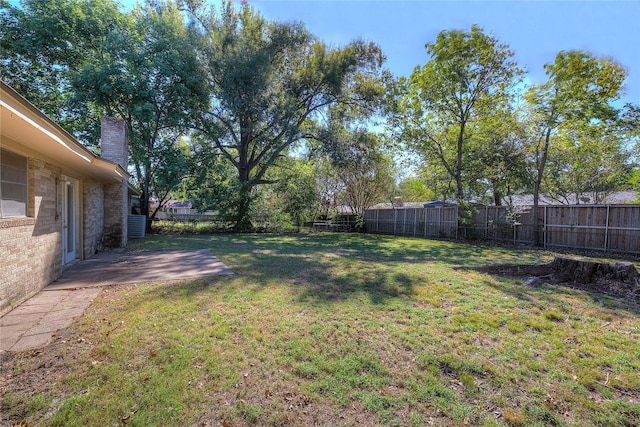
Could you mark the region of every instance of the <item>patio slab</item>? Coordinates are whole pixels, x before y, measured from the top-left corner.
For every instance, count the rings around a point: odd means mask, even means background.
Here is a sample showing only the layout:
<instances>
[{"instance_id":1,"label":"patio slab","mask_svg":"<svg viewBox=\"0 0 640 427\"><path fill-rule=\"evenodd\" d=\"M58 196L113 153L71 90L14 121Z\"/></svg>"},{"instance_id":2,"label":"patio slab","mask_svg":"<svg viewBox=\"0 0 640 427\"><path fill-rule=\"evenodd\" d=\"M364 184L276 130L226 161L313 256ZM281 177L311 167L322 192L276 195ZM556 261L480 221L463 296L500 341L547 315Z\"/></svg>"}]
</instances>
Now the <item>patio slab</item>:
<instances>
[{"instance_id":1,"label":"patio slab","mask_svg":"<svg viewBox=\"0 0 640 427\"><path fill-rule=\"evenodd\" d=\"M47 290L71 289L119 284L175 280L189 278L207 277L234 273L208 250L166 250L162 251L125 253L106 252L97 254L87 260L78 263L63 272L60 278L45 288Z\"/></svg>"},{"instance_id":2,"label":"patio slab","mask_svg":"<svg viewBox=\"0 0 640 427\"><path fill-rule=\"evenodd\" d=\"M233 274L231 270L207 250L168 250L163 251L128 253L105 252L97 254L87 260L76 263L64 271L60 278L46 287L33 297L0 318L0 352L29 350L46 345L58 330L68 327L74 319L82 315L86 309L99 294L103 286L121 284L165 281Z\"/></svg>"},{"instance_id":3,"label":"patio slab","mask_svg":"<svg viewBox=\"0 0 640 427\"><path fill-rule=\"evenodd\" d=\"M57 330L68 327L76 317L82 314L100 292L101 288L86 288L73 290L60 290L49 292L42 291L14 310L0 318L0 351L21 351L28 350L42 346L49 342ZM72 308L62 311L58 308L60 304L67 304Z\"/></svg>"}]
</instances>

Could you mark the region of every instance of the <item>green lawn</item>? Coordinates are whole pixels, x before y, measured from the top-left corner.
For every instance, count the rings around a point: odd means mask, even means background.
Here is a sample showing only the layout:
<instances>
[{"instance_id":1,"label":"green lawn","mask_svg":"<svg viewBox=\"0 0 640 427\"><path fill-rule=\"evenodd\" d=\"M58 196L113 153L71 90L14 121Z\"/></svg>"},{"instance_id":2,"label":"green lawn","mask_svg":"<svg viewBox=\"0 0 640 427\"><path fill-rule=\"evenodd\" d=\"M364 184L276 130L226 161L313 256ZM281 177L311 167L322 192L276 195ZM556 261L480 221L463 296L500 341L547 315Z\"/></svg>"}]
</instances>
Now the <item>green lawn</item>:
<instances>
[{"instance_id":1,"label":"green lawn","mask_svg":"<svg viewBox=\"0 0 640 427\"><path fill-rule=\"evenodd\" d=\"M338 426L397 425L524 425L628 426L640 424L640 309L615 299L559 287L529 288L516 281L454 267L500 263L537 263L549 261L554 254L540 251L479 246L437 241L369 235L327 234L289 235L148 236L135 250L172 248L209 249L236 273L232 276L160 284L154 283L106 288L65 337L40 354L17 354L9 362L14 379L41 369L53 369L56 375L42 375L43 386L32 390L2 390L2 411L28 425L105 425L166 426L319 425Z\"/></svg>"}]
</instances>

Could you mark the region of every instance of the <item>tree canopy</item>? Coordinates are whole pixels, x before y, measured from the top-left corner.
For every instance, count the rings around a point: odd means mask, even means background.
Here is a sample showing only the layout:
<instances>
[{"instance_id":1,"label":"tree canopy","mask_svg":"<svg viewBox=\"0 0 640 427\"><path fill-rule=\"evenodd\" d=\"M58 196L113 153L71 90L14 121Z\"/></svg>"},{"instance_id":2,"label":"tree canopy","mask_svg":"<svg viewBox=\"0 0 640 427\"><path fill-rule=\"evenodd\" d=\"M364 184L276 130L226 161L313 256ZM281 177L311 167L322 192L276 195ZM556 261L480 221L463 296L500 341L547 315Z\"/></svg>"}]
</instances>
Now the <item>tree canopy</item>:
<instances>
[{"instance_id":1,"label":"tree canopy","mask_svg":"<svg viewBox=\"0 0 640 427\"><path fill-rule=\"evenodd\" d=\"M547 173L547 165L551 154L557 162L561 156L556 157L553 151L559 145L561 140L568 141L583 152L574 151L574 158L571 162L584 162L578 169L586 170L585 149L594 156L598 151L605 152L612 146L606 134L612 136L611 132L617 127L619 110L611 103L620 97L623 82L626 76L625 70L616 62L581 51L564 51L557 54L554 62L544 66L549 80L543 84L530 87L525 93L528 109L529 140L527 144L529 172L533 185L534 239L537 243L540 238L538 212L540 190ZM562 172L561 166L557 165L557 173Z\"/></svg>"},{"instance_id":2,"label":"tree canopy","mask_svg":"<svg viewBox=\"0 0 640 427\"><path fill-rule=\"evenodd\" d=\"M144 214L150 198L190 198L198 209L215 210L242 231L251 230L254 215L277 210L298 225L317 213L328 215L342 205L360 214L372 205L398 197L455 200L466 206L469 201L500 204L516 193L533 193L536 207L542 192L558 200L602 200L609 191L639 186L635 159L640 143L640 106L619 104L627 71L613 60L578 50L561 51L546 67L547 81L528 86L509 46L478 26L444 30L425 45L429 60L406 77L394 76L384 69L385 55L375 42L356 40L343 46L331 46L311 34L301 22L268 21L246 2L239 5L227 0L216 8L201 0L149 0L126 12L113 0L22 0L19 7L0 0L0 71L3 79L92 149L98 149L99 117L109 115L126 120L130 139L130 169L142 193ZM398 178L394 162L399 152L409 153L411 175Z\"/></svg>"},{"instance_id":3,"label":"tree canopy","mask_svg":"<svg viewBox=\"0 0 640 427\"><path fill-rule=\"evenodd\" d=\"M224 3L221 13L199 20L204 22L200 53L204 59L212 95L209 109L202 116L200 130L234 167L238 173L239 191L236 226L240 230L251 229L250 207L252 190L258 185L269 183L264 174L295 144L309 138L318 138L310 130L322 120L322 113L332 106L346 104L364 109L381 97L383 88L376 83L384 57L378 46L360 41L354 42L342 48L331 48L315 38L299 23L268 22L245 3L238 11L229 3Z\"/></svg>"},{"instance_id":4,"label":"tree canopy","mask_svg":"<svg viewBox=\"0 0 640 427\"><path fill-rule=\"evenodd\" d=\"M472 147L482 143L478 134L480 121L492 115L494 110L509 102L511 93L521 73L507 45L488 35L479 26L473 26L470 31L453 30L440 32L434 43L426 44L427 51L431 58L423 67L416 67L409 79L404 80L404 88L399 101L396 125L399 137L431 166L441 167L455 182L455 197L460 201L465 200L465 186L472 182L473 162L469 155L474 151Z\"/></svg>"}]
</instances>

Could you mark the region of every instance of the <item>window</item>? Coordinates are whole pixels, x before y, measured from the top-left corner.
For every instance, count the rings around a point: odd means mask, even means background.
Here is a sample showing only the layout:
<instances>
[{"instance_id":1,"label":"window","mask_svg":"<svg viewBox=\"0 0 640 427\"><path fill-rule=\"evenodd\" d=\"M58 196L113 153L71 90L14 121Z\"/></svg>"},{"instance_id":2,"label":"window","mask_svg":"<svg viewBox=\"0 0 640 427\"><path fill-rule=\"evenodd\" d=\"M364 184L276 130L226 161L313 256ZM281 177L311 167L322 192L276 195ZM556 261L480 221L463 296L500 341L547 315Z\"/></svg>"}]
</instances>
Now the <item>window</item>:
<instances>
[{"instance_id":1,"label":"window","mask_svg":"<svg viewBox=\"0 0 640 427\"><path fill-rule=\"evenodd\" d=\"M0 150L0 218L27 216L28 167L27 158L5 150Z\"/></svg>"}]
</instances>

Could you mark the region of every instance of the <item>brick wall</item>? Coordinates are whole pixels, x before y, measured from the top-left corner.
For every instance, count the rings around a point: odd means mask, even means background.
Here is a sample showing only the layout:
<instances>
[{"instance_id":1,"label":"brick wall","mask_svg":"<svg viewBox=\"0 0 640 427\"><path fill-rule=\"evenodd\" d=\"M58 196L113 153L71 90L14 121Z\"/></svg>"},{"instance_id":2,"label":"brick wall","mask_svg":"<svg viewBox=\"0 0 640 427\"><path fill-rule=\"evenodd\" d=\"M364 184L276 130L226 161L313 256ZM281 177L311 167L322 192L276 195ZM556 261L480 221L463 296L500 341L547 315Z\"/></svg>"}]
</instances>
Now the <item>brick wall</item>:
<instances>
[{"instance_id":1,"label":"brick wall","mask_svg":"<svg viewBox=\"0 0 640 427\"><path fill-rule=\"evenodd\" d=\"M111 161L121 165L126 172L128 167L128 148L127 129L124 121L116 118L108 117L101 118L101 158Z\"/></svg>"},{"instance_id":2,"label":"brick wall","mask_svg":"<svg viewBox=\"0 0 640 427\"><path fill-rule=\"evenodd\" d=\"M127 243L127 236L128 192L127 182L123 180L120 184L112 182L104 184L104 245L108 247L124 247ZM121 165L125 171L128 167L128 144L126 123L122 120L104 116L101 120L101 157Z\"/></svg>"},{"instance_id":3,"label":"brick wall","mask_svg":"<svg viewBox=\"0 0 640 427\"><path fill-rule=\"evenodd\" d=\"M26 217L0 219L0 316L39 291L60 276L62 268L62 225L61 218L63 186L61 180L64 170L36 158L29 158L29 199ZM80 181L81 215L80 223L82 240L78 254L83 259L91 256L104 246L124 247L127 243L128 188L126 181L106 183L85 177ZM127 144L125 123L116 119L104 119L102 137L106 144L106 158L127 167Z\"/></svg>"},{"instance_id":4,"label":"brick wall","mask_svg":"<svg viewBox=\"0 0 640 427\"><path fill-rule=\"evenodd\" d=\"M86 259L102 249L103 241L104 207L104 194L103 183L90 179L85 179L82 183L83 217L83 258Z\"/></svg>"},{"instance_id":5,"label":"brick wall","mask_svg":"<svg viewBox=\"0 0 640 427\"><path fill-rule=\"evenodd\" d=\"M103 242L106 247L125 247L127 243L128 188L125 181L118 183L104 183L104 235Z\"/></svg>"},{"instance_id":6,"label":"brick wall","mask_svg":"<svg viewBox=\"0 0 640 427\"><path fill-rule=\"evenodd\" d=\"M36 293L61 274L61 221L58 214L61 208L61 197L55 198L61 188L56 189L56 178L60 178L61 170L33 157L29 162L29 200L28 212L30 217L0 219L0 252L2 259L0 266L0 315L12 309L14 305L23 301Z\"/></svg>"}]
</instances>

